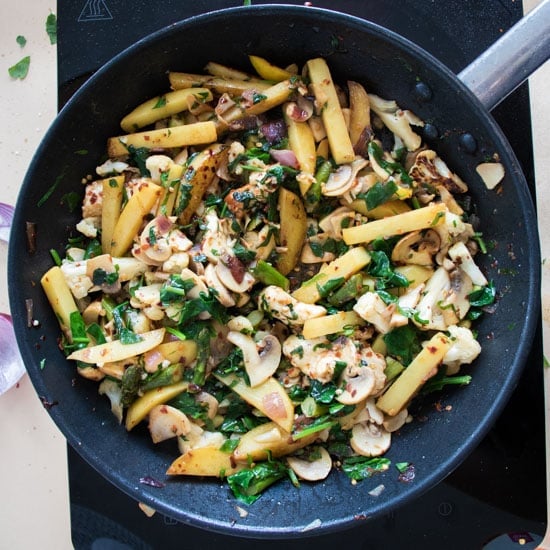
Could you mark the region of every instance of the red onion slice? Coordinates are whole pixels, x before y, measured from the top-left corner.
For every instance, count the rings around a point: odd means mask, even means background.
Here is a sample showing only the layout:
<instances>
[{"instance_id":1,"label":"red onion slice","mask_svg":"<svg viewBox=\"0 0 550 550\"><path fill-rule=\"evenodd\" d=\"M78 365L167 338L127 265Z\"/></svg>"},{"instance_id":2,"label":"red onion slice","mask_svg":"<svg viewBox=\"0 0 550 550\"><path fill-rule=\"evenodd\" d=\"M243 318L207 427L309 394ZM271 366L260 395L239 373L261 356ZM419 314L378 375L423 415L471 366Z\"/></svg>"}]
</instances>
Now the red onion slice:
<instances>
[{"instance_id":1,"label":"red onion slice","mask_svg":"<svg viewBox=\"0 0 550 550\"><path fill-rule=\"evenodd\" d=\"M293 151L285 149L284 150L270 149L270 155L278 162L282 165L297 169L299 169L299 164L297 159Z\"/></svg>"},{"instance_id":2,"label":"red onion slice","mask_svg":"<svg viewBox=\"0 0 550 550\"><path fill-rule=\"evenodd\" d=\"M18 348L12 322L11 316L0 312L0 396L12 387L18 382L25 372L25 367Z\"/></svg>"},{"instance_id":3,"label":"red onion slice","mask_svg":"<svg viewBox=\"0 0 550 550\"><path fill-rule=\"evenodd\" d=\"M0 202L0 240L1 240L7 243L8 241L14 213L14 209L13 206Z\"/></svg>"}]
</instances>

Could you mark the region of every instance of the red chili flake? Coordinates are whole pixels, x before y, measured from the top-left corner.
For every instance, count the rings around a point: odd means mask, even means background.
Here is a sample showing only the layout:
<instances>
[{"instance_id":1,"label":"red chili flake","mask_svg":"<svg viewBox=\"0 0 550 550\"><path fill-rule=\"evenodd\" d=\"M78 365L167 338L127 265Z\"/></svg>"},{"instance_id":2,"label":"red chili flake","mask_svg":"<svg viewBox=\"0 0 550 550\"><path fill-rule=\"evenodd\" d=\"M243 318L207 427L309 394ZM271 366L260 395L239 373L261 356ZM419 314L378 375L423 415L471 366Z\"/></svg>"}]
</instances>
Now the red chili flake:
<instances>
[{"instance_id":1,"label":"red chili flake","mask_svg":"<svg viewBox=\"0 0 550 550\"><path fill-rule=\"evenodd\" d=\"M432 346L428 346L428 351L433 354L434 354L438 351L437 348L438 347Z\"/></svg>"},{"instance_id":2,"label":"red chili flake","mask_svg":"<svg viewBox=\"0 0 550 550\"><path fill-rule=\"evenodd\" d=\"M164 488L165 484L162 482L155 479L150 476L146 476L139 479L140 483L149 486L157 488Z\"/></svg>"}]
</instances>

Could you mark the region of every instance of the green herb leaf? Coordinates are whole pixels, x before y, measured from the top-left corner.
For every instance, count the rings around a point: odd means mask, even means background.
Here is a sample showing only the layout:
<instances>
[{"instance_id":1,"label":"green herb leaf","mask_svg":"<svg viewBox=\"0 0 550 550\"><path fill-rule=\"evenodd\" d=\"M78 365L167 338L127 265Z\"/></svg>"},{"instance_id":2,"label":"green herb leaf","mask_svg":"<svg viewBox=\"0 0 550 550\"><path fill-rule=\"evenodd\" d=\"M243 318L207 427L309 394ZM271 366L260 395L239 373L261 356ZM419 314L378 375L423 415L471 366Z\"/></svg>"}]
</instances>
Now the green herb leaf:
<instances>
[{"instance_id":1,"label":"green herb leaf","mask_svg":"<svg viewBox=\"0 0 550 550\"><path fill-rule=\"evenodd\" d=\"M372 477L374 474L383 472L388 470L391 463L389 459L381 457L371 458L367 458L360 456L352 456L354 457L345 458L342 462L342 470L349 478L360 481Z\"/></svg>"},{"instance_id":2,"label":"green herb leaf","mask_svg":"<svg viewBox=\"0 0 550 550\"><path fill-rule=\"evenodd\" d=\"M270 460L265 462L259 463L255 467L244 469L227 477L227 481L235 497L242 502L246 504L252 504L258 499L262 491L277 481L288 476L288 469L282 462Z\"/></svg>"},{"instance_id":3,"label":"green herb leaf","mask_svg":"<svg viewBox=\"0 0 550 550\"><path fill-rule=\"evenodd\" d=\"M472 307L478 307L478 308L490 305L494 303L496 295L496 290L493 282L488 282L490 283L486 286L474 291L468 295L468 298Z\"/></svg>"},{"instance_id":4,"label":"green herb leaf","mask_svg":"<svg viewBox=\"0 0 550 550\"><path fill-rule=\"evenodd\" d=\"M377 278L377 288L382 289L389 287L407 287L409 283L408 279L403 275L398 272L394 271L387 253L380 250L374 250L370 253L371 257L371 261L367 269L369 274Z\"/></svg>"},{"instance_id":5,"label":"green herb leaf","mask_svg":"<svg viewBox=\"0 0 550 550\"><path fill-rule=\"evenodd\" d=\"M371 210L383 204L391 199L397 190L397 184L392 180L388 180L386 183L378 182L365 193L359 193L356 197L364 200L368 210Z\"/></svg>"},{"instance_id":6,"label":"green herb leaf","mask_svg":"<svg viewBox=\"0 0 550 550\"><path fill-rule=\"evenodd\" d=\"M50 45L55 45L57 42L57 19L55 14L51 13L46 18L45 28L50 40Z\"/></svg>"},{"instance_id":7,"label":"green herb leaf","mask_svg":"<svg viewBox=\"0 0 550 550\"><path fill-rule=\"evenodd\" d=\"M25 37L21 35L16 36L16 40L17 44L23 47L26 45L27 41Z\"/></svg>"},{"instance_id":8,"label":"green herb leaf","mask_svg":"<svg viewBox=\"0 0 550 550\"><path fill-rule=\"evenodd\" d=\"M159 96L157 101L153 107L153 109L156 109L161 108L165 106L167 102L165 96Z\"/></svg>"},{"instance_id":9,"label":"green herb leaf","mask_svg":"<svg viewBox=\"0 0 550 550\"><path fill-rule=\"evenodd\" d=\"M400 360L406 367L421 350L421 344L417 329L410 325L405 325L396 328L383 336L383 340L387 348L388 354L393 356Z\"/></svg>"},{"instance_id":10,"label":"green herb leaf","mask_svg":"<svg viewBox=\"0 0 550 550\"><path fill-rule=\"evenodd\" d=\"M24 79L27 75L29 70L30 64L30 56L26 56L14 65L8 68L8 72L10 76L15 79L20 79L20 80Z\"/></svg>"}]
</instances>

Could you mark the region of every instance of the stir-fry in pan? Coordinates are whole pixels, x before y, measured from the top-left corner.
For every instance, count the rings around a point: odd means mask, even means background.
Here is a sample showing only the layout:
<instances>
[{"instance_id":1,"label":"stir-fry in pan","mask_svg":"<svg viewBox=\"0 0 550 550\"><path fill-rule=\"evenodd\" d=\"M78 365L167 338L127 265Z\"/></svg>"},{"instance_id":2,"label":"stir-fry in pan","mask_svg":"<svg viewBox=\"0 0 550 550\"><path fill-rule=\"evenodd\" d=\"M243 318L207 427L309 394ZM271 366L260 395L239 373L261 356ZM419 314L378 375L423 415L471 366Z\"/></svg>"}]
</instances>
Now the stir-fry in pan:
<instances>
[{"instance_id":1,"label":"stir-fry in pan","mask_svg":"<svg viewBox=\"0 0 550 550\"><path fill-rule=\"evenodd\" d=\"M154 444L173 439L180 454L167 469L167 474L224 477L237 498L250 504L272 483L289 475L293 482L322 480L338 467L356 481L390 465L384 454L404 423L412 421L408 407L417 394L471 381L460 366L472 363L482 350L471 324L494 299L495 290L473 259L485 245L468 210L468 185L421 139L422 120L390 99L375 96L360 82L334 82L325 59L310 59L304 67L279 67L252 55L253 75L211 61L203 74L169 73L171 90L138 106L121 121L122 134L107 139L107 160L86 178L81 220L61 256L54 252L55 265L42 277L42 285L61 325L63 350L82 376L99 382L99 392L109 398L113 412L128 431L147 421Z\"/></svg>"}]
</instances>

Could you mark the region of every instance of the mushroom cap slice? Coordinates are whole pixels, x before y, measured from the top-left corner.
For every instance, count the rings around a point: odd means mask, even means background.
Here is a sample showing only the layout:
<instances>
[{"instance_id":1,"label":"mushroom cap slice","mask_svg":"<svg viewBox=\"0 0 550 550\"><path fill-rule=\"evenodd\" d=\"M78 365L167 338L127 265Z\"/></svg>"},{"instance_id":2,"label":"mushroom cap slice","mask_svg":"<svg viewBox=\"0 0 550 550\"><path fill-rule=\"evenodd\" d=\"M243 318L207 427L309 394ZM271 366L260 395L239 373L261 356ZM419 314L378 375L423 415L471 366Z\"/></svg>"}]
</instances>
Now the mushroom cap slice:
<instances>
[{"instance_id":1,"label":"mushroom cap slice","mask_svg":"<svg viewBox=\"0 0 550 550\"><path fill-rule=\"evenodd\" d=\"M354 451L360 455L370 457L379 456L383 454L389 449L391 442L391 433L382 427L370 422L362 422L354 425L352 429L352 435L350 439L350 444Z\"/></svg>"},{"instance_id":2,"label":"mushroom cap slice","mask_svg":"<svg viewBox=\"0 0 550 550\"><path fill-rule=\"evenodd\" d=\"M234 344L242 350L245 369L248 375L251 387L255 387L261 384L271 377L277 369L281 359L282 347L279 341L274 335L268 334L261 340L257 342L250 336L234 331L230 331L227 336L227 340Z\"/></svg>"},{"instance_id":3,"label":"mushroom cap slice","mask_svg":"<svg viewBox=\"0 0 550 550\"><path fill-rule=\"evenodd\" d=\"M324 479L328 476L332 468L332 460L327 450L322 447L315 447L314 452L320 456L314 460L309 460L292 456L287 457L287 463L300 479L311 481L316 481Z\"/></svg>"},{"instance_id":4,"label":"mushroom cap slice","mask_svg":"<svg viewBox=\"0 0 550 550\"><path fill-rule=\"evenodd\" d=\"M153 408L149 413L149 429L153 442L156 443L178 436L187 434L191 428L191 424L188 418L183 412L176 408L165 404L161 404Z\"/></svg>"},{"instance_id":5,"label":"mushroom cap slice","mask_svg":"<svg viewBox=\"0 0 550 550\"><path fill-rule=\"evenodd\" d=\"M370 395L373 392L376 382L374 373L371 368L367 366L364 366L359 369L359 373L354 376L348 376L347 369L344 372L342 379L345 383L344 390L336 399L341 403L348 405L356 404L360 402Z\"/></svg>"},{"instance_id":6,"label":"mushroom cap slice","mask_svg":"<svg viewBox=\"0 0 550 550\"><path fill-rule=\"evenodd\" d=\"M438 233L434 229L430 229L423 231L414 231L401 238L396 244L392 252L391 258L393 262L401 264L414 264L426 266L431 266L433 262L431 257L439 251L441 244L441 239Z\"/></svg>"}]
</instances>

